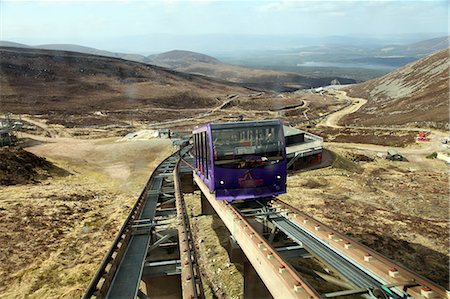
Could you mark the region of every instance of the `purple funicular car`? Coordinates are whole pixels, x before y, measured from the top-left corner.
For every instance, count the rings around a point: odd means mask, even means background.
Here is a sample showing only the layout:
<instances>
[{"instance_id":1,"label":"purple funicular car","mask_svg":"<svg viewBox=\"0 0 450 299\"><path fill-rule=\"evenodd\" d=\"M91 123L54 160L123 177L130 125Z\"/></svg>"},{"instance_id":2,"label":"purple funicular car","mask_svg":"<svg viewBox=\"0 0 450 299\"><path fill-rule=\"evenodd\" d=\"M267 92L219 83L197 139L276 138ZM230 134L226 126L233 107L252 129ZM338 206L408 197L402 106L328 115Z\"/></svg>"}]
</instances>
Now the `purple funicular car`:
<instances>
[{"instance_id":1,"label":"purple funicular car","mask_svg":"<svg viewBox=\"0 0 450 299\"><path fill-rule=\"evenodd\" d=\"M199 176L209 189L211 193L215 193L216 199L229 201L238 200L249 200L259 198L270 198L286 192L286 179L287 175L285 141L282 122L278 120L263 120L259 121L248 121L206 124L193 130L193 148L195 173Z\"/></svg>"}]
</instances>

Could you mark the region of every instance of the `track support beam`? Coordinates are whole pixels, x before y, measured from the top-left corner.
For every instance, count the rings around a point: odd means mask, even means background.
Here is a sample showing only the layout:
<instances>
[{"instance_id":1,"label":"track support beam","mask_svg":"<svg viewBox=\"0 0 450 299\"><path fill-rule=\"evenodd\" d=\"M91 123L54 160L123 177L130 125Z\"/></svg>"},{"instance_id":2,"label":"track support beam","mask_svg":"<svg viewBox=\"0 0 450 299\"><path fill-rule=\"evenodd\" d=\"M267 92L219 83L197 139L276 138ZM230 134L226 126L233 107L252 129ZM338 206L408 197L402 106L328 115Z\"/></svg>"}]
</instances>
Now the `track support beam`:
<instances>
[{"instance_id":1,"label":"track support beam","mask_svg":"<svg viewBox=\"0 0 450 299\"><path fill-rule=\"evenodd\" d=\"M194 180L202 192L230 232L234 237L268 290L274 298L287 299L292 298L315 299L321 298L320 294L311 287L308 282L299 275L278 253L250 224L232 205L225 201L216 201L214 194L211 194L207 187L195 173Z\"/></svg>"}]
</instances>

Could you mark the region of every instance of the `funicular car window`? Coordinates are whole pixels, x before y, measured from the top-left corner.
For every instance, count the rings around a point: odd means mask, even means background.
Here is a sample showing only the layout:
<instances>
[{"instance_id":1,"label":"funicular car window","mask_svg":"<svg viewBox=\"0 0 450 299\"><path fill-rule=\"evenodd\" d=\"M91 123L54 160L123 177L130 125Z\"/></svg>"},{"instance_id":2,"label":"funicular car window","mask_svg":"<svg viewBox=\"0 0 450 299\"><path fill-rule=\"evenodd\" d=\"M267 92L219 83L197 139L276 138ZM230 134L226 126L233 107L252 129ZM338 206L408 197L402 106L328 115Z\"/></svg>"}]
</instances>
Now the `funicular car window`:
<instances>
[{"instance_id":1,"label":"funicular car window","mask_svg":"<svg viewBox=\"0 0 450 299\"><path fill-rule=\"evenodd\" d=\"M200 158L201 156L200 169L201 173L204 174L205 166L204 160L205 156L204 147L203 132L201 132L199 136L200 142Z\"/></svg>"},{"instance_id":2,"label":"funicular car window","mask_svg":"<svg viewBox=\"0 0 450 299\"><path fill-rule=\"evenodd\" d=\"M193 137L194 143L193 141L194 146L194 150L195 158L194 163L195 161L195 166L198 170L198 151L197 138L197 134L194 134Z\"/></svg>"},{"instance_id":3,"label":"funicular car window","mask_svg":"<svg viewBox=\"0 0 450 299\"><path fill-rule=\"evenodd\" d=\"M238 128L228 129L215 129L212 134L215 165L220 167L233 168L251 168L278 163L283 159L283 148L282 135L279 127L269 126L265 127Z\"/></svg>"},{"instance_id":4,"label":"funicular car window","mask_svg":"<svg viewBox=\"0 0 450 299\"><path fill-rule=\"evenodd\" d=\"M205 136L206 156L206 176L209 180L210 175L211 165L211 156L210 143L210 139L208 133L209 132L205 132Z\"/></svg>"}]
</instances>

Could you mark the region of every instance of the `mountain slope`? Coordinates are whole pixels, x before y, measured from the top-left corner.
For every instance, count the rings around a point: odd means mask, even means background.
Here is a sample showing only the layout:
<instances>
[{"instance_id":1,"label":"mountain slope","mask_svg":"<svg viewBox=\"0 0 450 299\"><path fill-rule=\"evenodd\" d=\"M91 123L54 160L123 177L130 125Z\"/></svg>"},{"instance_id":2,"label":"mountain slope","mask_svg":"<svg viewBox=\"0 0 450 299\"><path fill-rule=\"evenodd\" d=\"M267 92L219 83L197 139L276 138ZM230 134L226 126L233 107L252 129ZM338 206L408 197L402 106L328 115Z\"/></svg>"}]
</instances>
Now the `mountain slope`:
<instances>
[{"instance_id":1,"label":"mountain slope","mask_svg":"<svg viewBox=\"0 0 450 299\"><path fill-rule=\"evenodd\" d=\"M9 47L26 48L30 48L32 47L24 44L14 42L6 41L1 41L0 39L0 47Z\"/></svg>"},{"instance_id":2,"label":"mountain slope","mask_svg":"<svg viewBox=\"0 0 450 299\"><path fill-rule=\"evenodd\" d=\"M251 88L269 91L294 91L298 89L309 88L330 85L331 81L336 79L343 84L355 83L356 81L352 79L331 77L315 77L302 75L294 73L255 69L230 65L222 62L210 56L194 52L178 50L171 51L146 57L138 54L119 53L100 50L95 48L69 44L48 44L44 45L30 46L8 42L0 42L6 47L31 48L60 51L66 51L124 59L139 62L151 64L182 72L202 75L218 79L242 84Z\"/></svg>"},{"instance_id":3,"label":"mountain slope","mask_svg":"<svg viewBox=\"0 0 450 299\"><path fill-rule=\"evenodd\" d=\"M385 55L410 55L418 57L421 57L429 55L434 52L442 50L448 48L450 44L450 36L440 37L421 41L411 44L405 45L401 45L387 46L380 49L380 55L384 54Z\"/></svg>"},{"instance_id":4,"label":"mountain slope","mask_svg":"<svg viewBox=\"0 0 450 299\"><path fill-rule=\"evenodd\" d=\"M293 91L299 89L330 85L332 80L336 79L342 84L355 83L355 80L345 78L325 77L314 77L306 76L294 73L269 70L263 70L236 66L224 63L212 57L203 54L187 51L181 51L177 50L149 56L146 62L178 71L188 73L199 74L232 82L240 83L246 86L264 90L287 91Z\"/></svg>"},{"instance_id":5,"label":"mountain slope","mask_svg":"<svg viewBox=\"0 0 450 299\"><path fill-rule=\"evenodd\" d=\"M96 111L108 111L112 113L119 110L133 110L133 114L144 120L153 120L162 115L153 115L140 111L145 108L164 109L168 108L175 109L173 117L180 117L180 109L197 108L208 108L220 105L218 98L225 98L229 94L239 93L244 94L253 92L236 84L194 75L180 73L163 68L125 60L72 52L55 51L35 49L13 48L0 48L0 112L8 111L16 113L64 115L79 114L91 114Z\"/></svg>"},{"instance_id":6,"label":"mountain slope","mask_svg":"<svg viewBox=\"0 0 450 299\"><path fill-rule=\"evenodd\" d=\"M124 59L134 61L140 62L144 62L146 58L145 56L137 54L133 54L113 52L101 50L95 48L82 46L78 45L68 44L47 44L43 45L39 45L35 46L33 48L50 50L65 51L76 52L88 54L104 56Z\"/></svg>"},{"instance_id":7,"label":"mountain slope","mask_svg":"<svg viewBox=\"0 0 450 299\"><path fill-rule=\"evenodd\" d=\"M444 128L449 126L449 49L445 49L401 68L382 77L352 86L349 90L349 96L365 98L369 101L359 111L344 118L342 122L347 124L371 126L396 125L405 125Z\"/></svg>"},{"instance_id":8,"label":"mountain slope","mask_svg":"<svg viewBox=\"0 0 450 299\"><path fill-rule=\"evenodd\" d=\"M172 51L166 52L159 54L151 55L147 57L146 62L152 62L157 65L169 68L177 68L186 67L196 63L219 64L224 64L216 59L210 56L199 53L189 51L179 50L174 50Z\"/></svg>"}]
</instances>

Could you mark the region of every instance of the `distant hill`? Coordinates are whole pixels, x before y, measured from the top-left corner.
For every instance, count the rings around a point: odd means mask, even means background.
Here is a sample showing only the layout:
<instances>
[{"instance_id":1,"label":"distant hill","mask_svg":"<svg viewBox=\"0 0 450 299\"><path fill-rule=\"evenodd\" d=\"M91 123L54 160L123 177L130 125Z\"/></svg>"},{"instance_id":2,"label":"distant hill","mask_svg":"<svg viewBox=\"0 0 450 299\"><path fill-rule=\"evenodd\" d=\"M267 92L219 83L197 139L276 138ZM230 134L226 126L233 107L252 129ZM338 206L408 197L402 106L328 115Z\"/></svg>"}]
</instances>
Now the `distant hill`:
<instances>
[{"instance_id":1,"label":"distant hill","mask_svg":"<svg viewBox=\"0 0 450 299\"><path fill-rule=\"evenodd\" d=\"M412 55L418 57L427 56L434 52L444 49L448 48L450 44L450 36L443 36L445 37L440 37L426 40L411 44L407 45L399 45L387 46L380 49L379 48L380 54L393 55Z\"/></svg>"},{"instance_id":2,"label":"distant hill","mask_svg":"<svg viewBox=\"0 0 450 299\"><path fill-rule=\"evenodd\" d=\"M387 45L360 43L350 40L346 43L329 41L324 43L300 47L296 46L271 50L257 50L237 55L228 55L219 58L224 62L244 67L277 70L281 72L294 72L304 76L329 77L333 76L350 78L362 81L382 76L393 70L431 54L448 46L448 36L444 36L410 44L395 44ZM301 45L301 39L297 42Z\"/></svg>"},{"instance_id":3,"label":"distant hill","mask_svg":"<svg viewBox=\"0 0 450 299\"><path fill-rule=\"evenodd\" d=\"M237 66L224 63L212 57L203 54L187 51L176 50L155 55L149 56L146 61L151 64L169 68L178 71L188 73L199 74L232 82L239 83L249 87L264 90L286 91L330 85L333 80L337 80L342 84L348 84L357 82L351 79L337 77L318 77L306 76L296 73L257 69Z\"/></svg>"},{"instance_id":4,"label":"distant hill","mask_svg":"<svg viewBox=\"0 0 450 299\"><path fill-rule=\"evenodd\" d=\"M359 111L344 118L342 122L347 124L371 126L396 125L406 125L426 127L448 128L449 122L449 48L447 48L403 67L382 77L352 86L349 90L349 95L368 99L367 103Z\"/></svg>"},{"instance_id":5,"label":"distant hill","mask_svg":"<svg viewBox=\"0 0 450 299\"><path fill-rule=\"evenodd\" d=\"M44 45L40 45L34 46L34 48L43 49L53 50L66 51L76 52L88 54L104 56L125 59L140 62L144 62L146 58L145 56L137 54L133 54L121 53L107 51L101 50L94 48L77 45L67 44L46 44Z\"/></svg>"},{"instance_id":6,"label":"distant hill","mask_svg":"<svg viewBox=\"0 0 450 299\"><path fill-rule=\"evenodd\" d=\"M26 48L30 48L32 47L24 44L14 42L6 41L0 41L0 47L11 47Z\"/></svg>"},{"instance_id":7,"label":"distant hill","mask_svg":"<svg viewBox=\"0 0 450 299\"><path fill-rule=\"evenodd\" d=\"M146 62L155 64L169 68L174 68L187 67L191 65L196 63L219 64L224 64L217 59L210 56L194 52L189 51L177 50L167 52L148 56Z\"/></svg>"},{"instance_id":8,"label":"distant hill","mask_svg":"<svg viewBox=\"0 0 450 299\"><path fill-rule=\"evenodd\" d=\"M63 115L92 115L97 111L106 111L114 115L115 111L131 111L136 119L150 120L165 119L172 117L180 118L183 109L216 107L230 94L248 94L254 92L236 84L196 75L181 73L159 67L121 59L80 53L26 48L1 47L0 55L0 113L8 111L15 113L57 115L60 120L66 123L71 119ZM160 114L149 114L144 109L162 109ZM98 115L93 122L97 124L105 119ZM168 112L163 109L175 110Z\"/></svg>"},{"instance_id":9,"label":"distant hill","mask_svg":"<svg viewBox=\"0 0 450 299\"><path fill-rule=\"evenodd\" d=\"M47 44L32 46L13 42L5 41L0 41L0 47L30 48L50 50L75 52L96 55L110 57L119 58L133 61L142 62L146 60L145 56L137 54L122 53L100 50L95 48L82 46L73 44Z\"/></svg>"},{"instance_id":10,"label":"distant hill","mask_svg":"<svg viewBox=\"0 0 450 299\"><path fill-rule=\"evenodd\" d=\"M155 65L186 73L197 74L241 84L260 90L281 92L286 91L294 91L299 89L316 87L330 85L331 81L337 80L342 84L356 83L356 80L337 77L314 77L293 73L264 70L235 66L224 63L210 56L194 52L179 50L175 50L159 54L151 55L147 57L137 54L118 53L114 52L100 50L95 48L69 44L50 44L31 46L8 42L4 42L6 47L12 47L31 48L51 50L75 52L123 59Z\"/></svg>"}]
</instances>

